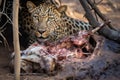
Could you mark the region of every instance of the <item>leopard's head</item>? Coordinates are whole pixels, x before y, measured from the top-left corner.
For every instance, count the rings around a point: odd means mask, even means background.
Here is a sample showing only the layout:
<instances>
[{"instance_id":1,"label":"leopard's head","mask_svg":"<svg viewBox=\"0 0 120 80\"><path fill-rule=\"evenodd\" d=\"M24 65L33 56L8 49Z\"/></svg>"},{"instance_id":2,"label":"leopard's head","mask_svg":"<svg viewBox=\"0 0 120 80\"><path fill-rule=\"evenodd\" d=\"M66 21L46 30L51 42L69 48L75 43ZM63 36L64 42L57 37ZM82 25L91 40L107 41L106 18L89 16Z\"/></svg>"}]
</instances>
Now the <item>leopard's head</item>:
<instances>
[{"instance_id":1,"label":"leopard's head","mask_svg":"<svg viewBox=\"0 0 120 80\"><path fill-rule=\"evenodd\" d=\"M63 12L64 14L67 8L67 6L65 6L65 5L58 8L53 5L44 3L39 5L40 6L37 6L33 3L30 1L27 2L27 3L27 7L30 14L31 12L31 16L33 21L34 26L36 29L36 36L43 39L48 39L53 37L54 38L58 36L58 34L56 34L56 31L59 27L60 29L59 23L61 24L63 24L59 22L61 21L61 16Z\"/></svg>"}]
</instances>

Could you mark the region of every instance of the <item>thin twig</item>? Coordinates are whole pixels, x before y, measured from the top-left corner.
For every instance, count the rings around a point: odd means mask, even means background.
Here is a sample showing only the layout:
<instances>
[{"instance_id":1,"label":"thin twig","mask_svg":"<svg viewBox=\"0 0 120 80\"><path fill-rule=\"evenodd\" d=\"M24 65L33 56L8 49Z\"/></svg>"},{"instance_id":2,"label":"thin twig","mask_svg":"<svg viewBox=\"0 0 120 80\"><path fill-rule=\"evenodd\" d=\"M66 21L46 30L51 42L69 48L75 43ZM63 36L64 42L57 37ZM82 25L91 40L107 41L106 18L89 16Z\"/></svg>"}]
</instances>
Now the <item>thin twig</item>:
<instances>
[{"instance_id":1,"label":"thin twig","mask_svg":"<svg viewBox=\"0 0 120 80\"><path fill-rule=\"evenodd\" d=\"M7 24L9 20L7 20L2 26L1 28L0 26L1 31L3 27L4 28L6 24Z\"/></svg>"},{"instance_id":2,"label":"thin twig","mask_svg":"<svg viewBox=\"0 0 120 80\"><path fill-rule=\"evenodd\" d=\"M3 38L5 47L9 47L8 48L9 51L10 49L8 42L2 33L0 31L0 36Z\"/></svg>"},{"instance_id":3,"label":"thin twig","mask_svg":"<svg viewBox=\"0 0 120 80\"><path fill-rule=\"evenodd\" d=\"M8 19L13 26L13 22L10 18L6 13L0 12L0 14L5 15ZM19 31L18 33L20 34ZM15 27L15 29L16 29L16 28Z\"/></svg>"},{"instance_id":4,"label":"thin twig","mask_svg":"<svg viewBox=\"0 0 120 80\"><path fill-rule=\"evenodd\" d=\"M103 0L100 0L100 1L96 3L96 5L100 4Z\"/></svg>"},{"instance_id":5,"label":"thin twig","mask_svg":"<svg viewBox=\"0 0 120 80\"><path fill-rule=\"evenodd\" d=\"M0 36L3 38L5 47L8 47L8 50L10 50L8 42L2 33L2 31L3 33L6 28L3 27L7 24L8 20L7 20L5 24L1 27L0 28ZM4 28L4 29L3 30L3 28Z\"/></svg>"},{"instance_id":6,"label":"thin twig","mask_svg":"<svg viewBox=\"0 0 120 80\"><path fill-rule=\"evenodd\" d=\"M92 30L92 33L94 33L101 29L105 26L111 22L109 21L107 22L99 24L101 25Z\"/></svg>"},{"instance_id":7,"label":"thin twig","mask_svg":"<svg viewBox=\"0 0 120 80\"><path fill-rule=\"evenodd\" d=\"M4 12L5 8L6 0L4 0L4 2L2 12Z\"/></svg>"},{"instance_id":8,"label":"thin twig","mask_svg":"<svg viewBox=\"0 0 120 80\"><path fill-rule=\"evenodd\" d=\"M14 23L12 21L6 13L0 12L1 15L5 15L12 24Z\"/></svg>"}]
</instances>

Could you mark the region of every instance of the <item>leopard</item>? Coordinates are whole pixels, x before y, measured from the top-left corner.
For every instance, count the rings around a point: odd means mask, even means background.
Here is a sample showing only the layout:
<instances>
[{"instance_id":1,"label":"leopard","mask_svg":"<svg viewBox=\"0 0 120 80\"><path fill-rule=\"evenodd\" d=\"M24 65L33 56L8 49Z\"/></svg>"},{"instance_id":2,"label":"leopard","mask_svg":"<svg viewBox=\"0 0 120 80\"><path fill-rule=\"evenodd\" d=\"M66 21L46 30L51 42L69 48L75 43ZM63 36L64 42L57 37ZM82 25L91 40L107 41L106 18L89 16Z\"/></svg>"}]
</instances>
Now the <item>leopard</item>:
<instances>
[{"instance_id":1,"label":"leopard","mask_svg":"<svg viewBox=\"0 0 120 80\"><path fill-rule=\"evenodd\" d=\"M88 30L92 29L92 26L87 22L82 21L75 19L71 17L66 14L67 9L67 5L63 5L59 7L56 7L56 6L52 4L42 3L38 5L36 5L32 2L31 1L27 1L26 5L28 10L29 15L25 20L24 18L23 22L28 25L25 25L28 27L24 27L24 28L29 35L30 33L31 40L36 41L38 39L44 41L42 42L47 41L54 42L59 40L67 36L73 35L80 31L84 30Z\"/></svg>"},{"instance_id":2,"label":"leopard","mask_svg":"<svg viewBox=\"0 0 120 80\"><path fill-rule=\"evenodd\" d=\"M34 2L29 1L28 0L26 4L27 8L28 9L25 9L21 15L20 13L20 17L24 19L21 19L23 20L19 19L23 22L20 22L21 26L22 26L22 30L26 32L28 34L29 38L27 38L31 41L28 43L32 44L34 42L40 40L43 42L46 42L47 41L51 43L51 42L54 43L68 36L74 35L75 34L79 32L79 31L83 31L83 30L88 31L93 28L92 27L89 23L72 18L66 14L67 8L66 4L59 7L57 5L57 7L53 4L48 4L45 2L39 4L38 6L33 3ZM27 67L28 66L27 70L29 67L29 63L27 63L27 62L23 60L22 63L24 65L24 63ZM24 67L24 66L21 67L25 68ZM31 42L32 39L32 43ZM22 54L21 55L22 57ZM30 67L31 69L31 66Z\"/></svg>"}]
</instances>

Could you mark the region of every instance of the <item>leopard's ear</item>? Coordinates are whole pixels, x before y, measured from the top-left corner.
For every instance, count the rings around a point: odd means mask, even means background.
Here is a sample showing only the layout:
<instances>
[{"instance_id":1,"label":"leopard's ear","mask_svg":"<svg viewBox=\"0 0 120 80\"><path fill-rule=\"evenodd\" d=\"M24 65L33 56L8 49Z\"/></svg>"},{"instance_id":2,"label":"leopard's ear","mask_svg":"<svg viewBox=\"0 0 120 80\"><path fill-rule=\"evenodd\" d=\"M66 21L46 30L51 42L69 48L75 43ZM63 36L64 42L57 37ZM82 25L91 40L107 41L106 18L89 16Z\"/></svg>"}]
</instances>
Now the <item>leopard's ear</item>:
<instances>
[{"instance_id":1,"label":"leopard's ear","mask_svg":"<svg viewBox=\"0 0 120 80\"><path fill-rule=\"evenodd\" d=\"M58 10L60 13L65 12L66 12L67 8L67 6L65 5L61 6L58 8Z\"/></svg>"},{"instance_id":2,"label":"leopard's ear","mask_svg":"<svg viewBox=\"0 0 120 80\"><path fill-rule=\"evenodd\" d=\"M29 1L28 0L26 5L27 7L29 12L33 12L32 11L36 6L33 2Z\"/></svg>"}]
</instances>

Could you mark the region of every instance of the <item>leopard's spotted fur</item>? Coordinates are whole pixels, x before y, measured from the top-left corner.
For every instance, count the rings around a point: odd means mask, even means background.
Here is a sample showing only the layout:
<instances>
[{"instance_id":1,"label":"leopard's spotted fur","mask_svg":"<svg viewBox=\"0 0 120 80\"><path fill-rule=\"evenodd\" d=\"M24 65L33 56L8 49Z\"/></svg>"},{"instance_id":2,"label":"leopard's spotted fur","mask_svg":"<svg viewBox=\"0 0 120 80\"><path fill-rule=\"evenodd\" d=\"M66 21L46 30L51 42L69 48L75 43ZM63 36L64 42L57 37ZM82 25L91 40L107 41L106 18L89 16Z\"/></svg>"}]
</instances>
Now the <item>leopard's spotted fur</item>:
<instances>
[{"instance_id":1,"label":"leopard's spotted fur","mask_svg":"<svg viewBox=\"0 0 120 80\"><path fill-rule=\"evenodd\" d=\"M66 12L67 6L65 6L65 5L58 8L51 4L42 3L38 6L37 6L33 3L30 1L28 1L27 4L28 11L31 16L27 17L22 21L26 24L24 28L25 28L26 32L30 34L31 35L32 33L34 37L36 36L37 38L50 41L56 41L66 36L72 35L76 33L81 30L90 30L91 28L90 24L85 22L81 21L71 18L68 16L67 16L65 12Z\"/></svg>"}]
</instances>

